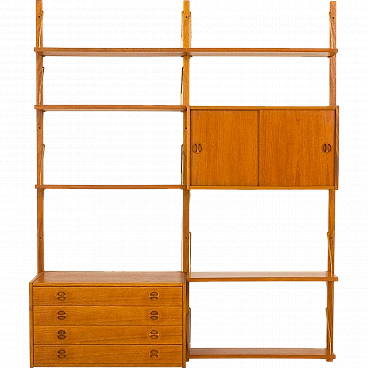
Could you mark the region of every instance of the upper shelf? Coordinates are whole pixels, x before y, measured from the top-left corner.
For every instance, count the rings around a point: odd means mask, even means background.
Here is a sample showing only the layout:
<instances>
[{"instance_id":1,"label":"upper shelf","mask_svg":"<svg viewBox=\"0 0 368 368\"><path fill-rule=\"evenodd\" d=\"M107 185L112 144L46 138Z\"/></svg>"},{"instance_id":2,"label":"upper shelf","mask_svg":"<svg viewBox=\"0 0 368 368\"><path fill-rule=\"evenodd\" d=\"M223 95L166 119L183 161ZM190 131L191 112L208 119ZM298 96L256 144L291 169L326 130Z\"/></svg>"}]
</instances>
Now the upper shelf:
<instances>
[{"instance_id":1,"label":"upper shelf","mask_svg":"<svg viewBox=\"0 0 368 368\"><path fill-rule=\"evenodd\" d=\"M35 105L35 110L46 111L173 111L182 112L186 110L186 106L180 105Z\"/></svg>"},{"instance_id":2,"label":"upper shelf","mask_svg":"<svg viewBox=\"0 0 368 368\"><path fill-rule=\"evenodd\" d=\"M55 48L46 47L42 48L35 48L35 52L39 55L46 56L60 56L83 57L171 57L194 56L231 56L254 57L330 57L336 55L339 49L323 48Z\"/></svg>"},{"instance_id":3,"label":"upper shelf","mask_svg":"<svg viewBox=\"0 0 368 368\"><path fill-rule=\"evenodd\" d=\"M323 48L255 48L188 48L187 51L190 56L231 56L254 57L330 57L335 55L338 51L337 49Z\"/></svg>"}]
</instances>

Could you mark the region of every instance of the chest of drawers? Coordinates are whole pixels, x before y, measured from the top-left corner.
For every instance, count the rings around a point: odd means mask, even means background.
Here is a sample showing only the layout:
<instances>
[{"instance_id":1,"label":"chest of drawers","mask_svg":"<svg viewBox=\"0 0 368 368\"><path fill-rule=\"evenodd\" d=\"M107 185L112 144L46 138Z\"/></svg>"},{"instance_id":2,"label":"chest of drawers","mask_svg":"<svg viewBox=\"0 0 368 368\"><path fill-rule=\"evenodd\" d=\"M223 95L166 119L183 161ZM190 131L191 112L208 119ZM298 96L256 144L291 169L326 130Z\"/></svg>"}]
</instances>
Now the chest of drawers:
<instances>
[{"instance_id":1,"label":"chest of drawers","mask_svg":"<svg viewBox=\"0 0 368 368\"><path fill-rule=\"evenodd\" d=\"M186 340L185 333L183 295L186 291L182 272L167 272L163 273L100 272L73 272L67 273L45 272L30 283L31 343L31 349L33 356L33 366L172 366L182 366L186 359L184 346Z\"/></svg>"}]
</instances>

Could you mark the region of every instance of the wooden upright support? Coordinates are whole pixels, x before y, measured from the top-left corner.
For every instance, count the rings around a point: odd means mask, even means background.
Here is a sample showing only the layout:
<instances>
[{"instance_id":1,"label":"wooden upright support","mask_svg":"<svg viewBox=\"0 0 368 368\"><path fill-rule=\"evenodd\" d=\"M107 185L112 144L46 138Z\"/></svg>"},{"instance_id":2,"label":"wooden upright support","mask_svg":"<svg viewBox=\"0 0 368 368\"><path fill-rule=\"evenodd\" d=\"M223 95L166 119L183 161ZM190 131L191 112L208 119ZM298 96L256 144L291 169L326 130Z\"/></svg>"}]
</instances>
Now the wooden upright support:
<instances>
[{"instance_id":1,"label":"wooden upright support","mask_svg":"<svg viewBox=\"0 0 368 368\"><path fill-rule=\"evenodd\" d=\"M336 55L329 57L330 67L329 79L330 81L330 106L336 106ZM330 48L336 48L336 1L330 1L330 11L329 15L330 23Z\"/></svg>"},{"instance_id":2,"label":"wooden upright support","mask_svg":"<svg viewBox=\"0 0 368 368\"><path fill-rule=\"evenodd\" d=\"M187 186L184 186L183 193L183 208L182 231L182 269L186 277L190 269L189 246L190 240L189 223L190 191ZM186 185L187 183L189 173L187 168L188 156L188 148L190 145L188 134L188 130L190 125L190 109L183 112L183 184ZM183 349L183 368L189 359L189 352L190 348L189 343L188 325L189 303L189 283L186 281L186 293L184 301L185 304L183 310L183 342L187 345ZM190 1L183 1L182 26L181 35L182 33L182 45L185 49L191 47L191 24ZM189 107L189 91L190 69L190 56L183 56L182 83L182 105Z\"/></svg>"},{"instance_id":3,"label":"wooden upright support","mask_svg":"<svg viewBox=\"0 0 368 368\"><path fill-rule=\"evenodd\" d=\"M37 272L40 273L44 271L44 189L37 189ZM37 185L43 185L43 158L44 154L43 133L43 120L44 112L37 109L37 123L36 127L37 131ZM43 105L43 76L44 72L43 63L43 56L36 54L36 105ZM36 0L36 47L43 47L43 4L42 0Z\"/></svg>"},{"instance_id":4,"label":"wooden upright support","mask_svg":"<svg viewBox=\"0 0 368 368\"><path fill-rule=\"evenodd\" d=\"M329 189L328 216L328 272L333 275L334 272L335 235L335 189ZM334 282L327 282L327 307L326 311L327 325L326 340L328 353L333 354L333 319L334 297ZM329 105L336 107L336 55L329 58ZM329 19L330 25L330 48L336 48L336 1L330 1L330 8ZM332 362L332 359L326 359L327 361ZM338 119L336 119L336 124L338 124ZM337 170L335 170L335 175L337 175Z\"/></svg>"}]
</instances>

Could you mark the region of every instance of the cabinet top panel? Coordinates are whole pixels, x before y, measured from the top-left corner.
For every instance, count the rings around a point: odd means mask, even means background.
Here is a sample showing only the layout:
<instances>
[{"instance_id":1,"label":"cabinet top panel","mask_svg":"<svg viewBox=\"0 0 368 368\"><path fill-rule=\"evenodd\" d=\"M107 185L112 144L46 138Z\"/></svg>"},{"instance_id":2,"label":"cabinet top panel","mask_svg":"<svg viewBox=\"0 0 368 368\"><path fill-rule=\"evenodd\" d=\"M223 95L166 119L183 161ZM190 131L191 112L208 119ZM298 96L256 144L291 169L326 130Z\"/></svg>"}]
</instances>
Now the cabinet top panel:
<instances>
[{"instance_id":1,"label":"cabinet top panel","mask_svg":"<svg viewBox=\"0 0 368 368\"><path fill-rule=\"evenodd\" d=\"M33 286L78 286L101 286L144 286L162 284L166 286L181 286L184 281L184 274L181 272L134 272L120 271L116 272L92 271L45 271L33 280Z\"/></svg>"},{"instance_id":2,"label":"cabinet top panel","mask_svg":"<svg viewBox=\"0 0 368 368\"><path fill-rule=\"evenodd\" d=\"M336 106L190 106L190 110L238 110L242 111L247 110L336 110Z\"/></svg>"}]
</instances>

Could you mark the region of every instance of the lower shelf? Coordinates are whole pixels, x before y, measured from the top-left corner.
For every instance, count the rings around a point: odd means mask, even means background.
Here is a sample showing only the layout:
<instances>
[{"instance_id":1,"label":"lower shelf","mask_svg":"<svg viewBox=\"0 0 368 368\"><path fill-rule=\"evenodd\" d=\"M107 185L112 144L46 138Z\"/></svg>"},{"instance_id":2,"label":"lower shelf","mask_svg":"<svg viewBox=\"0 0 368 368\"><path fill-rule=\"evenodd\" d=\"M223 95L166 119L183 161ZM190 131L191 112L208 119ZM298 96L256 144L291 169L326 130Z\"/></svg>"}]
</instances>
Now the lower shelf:
<instances>
[{"instance_id":1,"label":"lower shelf","mask_svg":"<svg viewBox=\"0 0 368 368\"><path fill-rule=\"evenodd\" d=\"M331 360L336 358L335 354L330 354L327 349L299 348L191 348L189 356L190 359L227 359L236 358L243 359L247 358L254 359L260 358L265 359L323 359Z\"/></svg>"},{"instance_id":2,"label":"lower shelf","mask_svg":"<svg viewBox=\"0 0 368 368\"><path fill-rule=\"evenodd\" d=\"M230 281L234 282L239 281L337 281L338 279L336 275L324 271L320 272L316 271L301 271L297 272L289 271L275 271L271 272L192 272L187 275L187 281L192 282L219 282Z\"/></svg>"}]
</instances>

